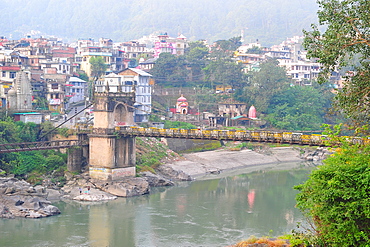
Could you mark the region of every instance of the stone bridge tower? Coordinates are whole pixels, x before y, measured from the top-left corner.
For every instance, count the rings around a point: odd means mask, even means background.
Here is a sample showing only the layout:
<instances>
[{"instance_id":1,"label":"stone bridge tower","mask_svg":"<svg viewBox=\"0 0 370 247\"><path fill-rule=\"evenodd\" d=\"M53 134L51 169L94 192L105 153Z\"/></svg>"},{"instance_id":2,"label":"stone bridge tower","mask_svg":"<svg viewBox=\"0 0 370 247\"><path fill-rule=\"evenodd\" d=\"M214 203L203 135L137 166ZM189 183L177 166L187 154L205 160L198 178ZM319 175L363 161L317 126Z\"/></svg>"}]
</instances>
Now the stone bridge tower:
<instances>
[{"instance_id":1,"label":"stone bridge tower","mask_svg":"<svg viewBox=\"0 0 370 247\"><path fill-rule=\"evenodd\" d=\"M118 180L123 177L132 176L136 176L136 167L135 138L129 137L121 137L115 134L115 125L133 125L134 121L133 114L134 110L133 106L135 98L135 91L127 92L110 92L94 92L94 124L92 134L89 135L89 173L91 178L102 180Z\"/></svg>"}]
</instances>

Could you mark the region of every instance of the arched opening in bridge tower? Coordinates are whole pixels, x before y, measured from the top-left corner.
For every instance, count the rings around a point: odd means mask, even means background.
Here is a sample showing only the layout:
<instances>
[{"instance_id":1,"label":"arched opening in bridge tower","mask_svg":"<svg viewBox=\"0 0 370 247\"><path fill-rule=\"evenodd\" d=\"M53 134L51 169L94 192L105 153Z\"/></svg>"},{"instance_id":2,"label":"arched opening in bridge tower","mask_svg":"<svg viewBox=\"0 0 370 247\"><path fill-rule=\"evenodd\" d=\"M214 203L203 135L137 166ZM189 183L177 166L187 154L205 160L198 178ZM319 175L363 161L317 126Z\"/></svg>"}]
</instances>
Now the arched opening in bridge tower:
<instances>
[{"instance_id":1,"label":"arched opening in bridge tower","mask_svg":"<svg viewBox=\"0 0 370 247\"><path fill-rule=\"evenodd\" d=\"M118 104L115 109L114 112L114 117L115 125L119 125L122 126L127 125L131 122L127 120L128 114L128 112L126 108L123 104Z\"/></svg>"},{"instance_id":2,"label":"arched opening in bridge tower","mask_svg":"<svg viewBox=\"0 0 370 247\"><path fill-rule=\"evenodd\" d=\"M115 168L120 168L127 167L135 165L135 138L131 137L122 137L114 139L115 145L115 159L114 164ZM116 126L120 126L131 125L133 120L132 121L133 116L124 104L118 103L114 110L114 120Z\"/></svg>"}]
</instances>

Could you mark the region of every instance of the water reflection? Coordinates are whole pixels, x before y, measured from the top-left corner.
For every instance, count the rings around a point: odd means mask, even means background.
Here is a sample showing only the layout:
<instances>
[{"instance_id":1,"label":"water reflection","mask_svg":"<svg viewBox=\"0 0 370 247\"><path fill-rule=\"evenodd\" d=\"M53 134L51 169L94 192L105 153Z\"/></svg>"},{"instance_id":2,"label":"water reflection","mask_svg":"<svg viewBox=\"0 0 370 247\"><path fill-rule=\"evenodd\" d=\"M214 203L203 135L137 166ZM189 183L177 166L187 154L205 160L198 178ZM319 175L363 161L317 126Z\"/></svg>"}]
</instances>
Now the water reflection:
<instances>
[{"instance_id":1,"label":"water reflection","mask_svg":"<svg viewBox=\"0 0 370 247\"><path fill-rule=\"evenodd\" d=\"M119 246L158 246L162 247L171 246L226 246L247 238L252 235L261 236L270 234L275 235L284 234L294 228L301 215L294 207L296 192L291 188L307 179L308 170L286 171L258 172L222 178L186 183L182 183L178 186L169 188L159 188L149 195L133 198L121 198L114 201L94 204L90 203L62 202L56 204L62 211L61 215L44 219L28 220L23 219L9 220L4 219L0 220L0 246Z\"/></svg>"}]
</instances>

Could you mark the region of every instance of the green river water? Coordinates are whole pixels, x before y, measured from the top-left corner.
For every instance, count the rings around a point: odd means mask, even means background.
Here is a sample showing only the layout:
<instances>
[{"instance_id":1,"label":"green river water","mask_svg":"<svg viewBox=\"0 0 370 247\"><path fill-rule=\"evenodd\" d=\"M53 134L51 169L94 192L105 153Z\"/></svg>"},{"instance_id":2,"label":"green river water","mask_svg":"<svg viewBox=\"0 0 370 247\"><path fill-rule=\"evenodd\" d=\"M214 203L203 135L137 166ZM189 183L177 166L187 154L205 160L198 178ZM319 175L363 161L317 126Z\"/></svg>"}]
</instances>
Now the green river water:
<instances>
[{"instance_id":1,"label":"green river water","mask_svg":"<svg viewBox=\"0 0 370 247\"><path fill-rule=\"evenodd\" d=\"M0 246L35 247L45 246L52 247L69 246L114 247L118 246L127 247L186 247L205 246L220 247L234 244L251 236L277 236L289 232L296 227L297 222L303 222L302 215L295 207L295 196L297 192L292 187L305 181L311 168L297 168L289 170L267 170L225 177L189 182L183 182L174 187L156 188L148 195L131 198L120 198L113 201L97 203L63 202L53 203L62 211L61 215L40 219L0 219Z\"/></svg>"}]
</instances>

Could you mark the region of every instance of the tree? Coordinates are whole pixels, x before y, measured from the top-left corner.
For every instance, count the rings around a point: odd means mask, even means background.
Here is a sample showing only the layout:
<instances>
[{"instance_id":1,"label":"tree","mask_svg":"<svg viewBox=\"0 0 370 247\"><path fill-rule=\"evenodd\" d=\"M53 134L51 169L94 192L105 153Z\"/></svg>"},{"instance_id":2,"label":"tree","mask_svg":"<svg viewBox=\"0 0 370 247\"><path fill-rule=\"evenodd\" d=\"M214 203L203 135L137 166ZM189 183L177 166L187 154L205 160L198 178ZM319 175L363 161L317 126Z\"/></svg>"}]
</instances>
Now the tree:
<instances>
[{"instance_id":1,"label":"tree","mask_svg":"<svg viewBox=\"0 0 370 247\"><path fill-rule=\"evenodd\" d=\"M197 42L190 42L189 44L189 48L186 49L185 54L186 59L188 68L190 68L191 74L190 79L192 82L196 82L197 85L202 84L204 77L203 69L208 63L209 49L205 46L203 42L199 41L195 41Z\"/></svg>"},{"instance_id":2,"label":"tree","mask_svg":"<svg viewBox=\"0 0 370 247\"><path fill-rule=\"evenodd\" d=\"M211 89L216 85L229 85L234 88L238 88L245 83L245 75L243 71L243 65L235 62L228 59L224 59L220 60L211 61L208 66L204 68L205 75L205 79L209 82Z\"/></svg>"},{"instance_id":3,"label":"tree","mask_svg":"<svg viewBox=\"0 0 370 247\"><path fill-rule=\"evenodd\" d=\"M260 65L260 71L250 73L250 77L248 83L244 88L242 93L239 92L236 96L238 100L248 103L250 105L254 105L259 112L266 113L270 103L269 103L273 96L277 95L289 86L288 80L285 69L278 66L278 61L273 59L272 59L265 62Z\"/></svg>"},{"instance_id":4,"label":"tree","mask_svg":"<svg viewBox=\"0 0 370 247\"><path fill-rule=\"evenodd\" d=\"M184 56L178 56L168 53L161 53L156 61L155 65L151 71L151 73L158 84L163 84L161 85L167 86L182 87L187 86L186 82L189 74L186 68L186 61Z\"/></svg>"},{"instance_id":5,"label":"tree","mask_svg":"<svg viewBox=\"0 0 370 247\"><path fill-rule=\"evenodd\" d=\"M301 192L297 196L297 205L300 210L314 222L313 226L319 241L320 246L331 246L335 247L350 246L367 246L370 241L370 202L369 198L370 184L370 171L369 167L370 161L370 147L367 145L361 147L353 145L349 146L344 143L339 150L324 161L324 163L311 173L309 178L305 183L294 187Z\"/></svg>"},{"instance_id":6,"label":"tree","mask_svg":"<svg viewBox=\"0 0 370 247\"><path fill-rule=\"evenodd\" d=\"M293 86L280 93L273 96L269 103L268 114L266 118L272 126L279 129L292 130L320 130L322 125L325 121L325 115L330 106L330 102L333 95L330 91L328 85L325 85L320 88L309 86Z\"/></svg>"},{"instance_id":7,"label":"tree","mask_svg":"<svg viewBox=\"0 0 370 247\"><path fill-rule=\"evenodd\" d=\"M98 56L99 57L91 57L89 61L89 62L91 65L91 75L94 79L94 81L98 79L98 78L104 74L107 69L107 65L106 65L104 60L102 57Z\"/></svg>"},{"instance_id":8,"label":"tree","mask_svg":"<svg viewBox=\"0 0 370 247\"><path fill-rule=\"evenodd\" d=\"M234 37L227 40L220 40L216 41L213 47L212 47L210 56L213 58L220 59L230 58L235 51L240 47L242 43L240 42L241 38L242 37Z\"/></svg>"},{"instance_id":9,"label":"tree","mask_svg":"<svg viewBox=\"0 0 370 247\"><path fill-rule=\"evenodd\" d=\"M312 25L312 31L304 31L305 38L304 45L308 52L309 57L314 58L318 58L318 62L322 64L322 71L320 74L320 82L326 82L334 70L342 68L349 65L355 56L360 60L357 66L353 65L354 71L353 76L347 76L343 89L338 92L335 106L342 111L353 121L353 126L360 126L369 122L370 118L370 107L368 93L370 90L370 69L368 59L370 55L370 38L369 34L370 28L370 14L370 3L366 0L349 0L345 1L335 0L319 0L318 2L320 9L318 12L319 24L328 27L322 33L317 25Z\"/></svg>"}]
</instances>

